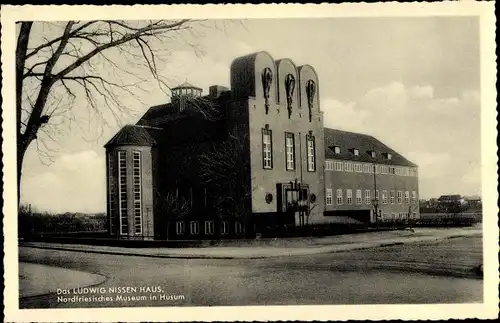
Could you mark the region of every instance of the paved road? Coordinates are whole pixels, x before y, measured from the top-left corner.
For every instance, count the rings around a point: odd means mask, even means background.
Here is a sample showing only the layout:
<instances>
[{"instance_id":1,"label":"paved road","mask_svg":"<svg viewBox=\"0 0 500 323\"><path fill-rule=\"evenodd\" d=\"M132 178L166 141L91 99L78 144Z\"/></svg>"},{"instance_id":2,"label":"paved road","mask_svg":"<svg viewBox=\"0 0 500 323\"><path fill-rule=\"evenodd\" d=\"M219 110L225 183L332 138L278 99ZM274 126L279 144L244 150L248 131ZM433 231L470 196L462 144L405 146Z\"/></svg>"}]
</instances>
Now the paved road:
<instances>
[{"instance_id":1,"label":"paved road","mask_svg":"<svg viewBox=\"0 0 500 323\"><path fill-rule=\"evenodd\" d=\"M103 255L20 247L20 261L43 264L101 274L108 278L101 286L107 291L102 295L112 297L113 301L65 302L55 294L21 299L20 308L143 306L285 305L336 304L396 304L482 302L483 279L478 278L459 278L482 262L481 237L452 238L437 244L398 245L387 247L330 254L264 259L226 260L190 259L168 259L113 255ZM158 299L149 299L150 293L137 292L123 295L146 296L146 300L129 301L116 299L116 293L109 293L109 288L126 286L137 287L160 286L161 293L153 293ZM98 296L102 294L77 294L81 297ZM182 299L168 299L182 294Z\"/></svg>"}]
</instances>

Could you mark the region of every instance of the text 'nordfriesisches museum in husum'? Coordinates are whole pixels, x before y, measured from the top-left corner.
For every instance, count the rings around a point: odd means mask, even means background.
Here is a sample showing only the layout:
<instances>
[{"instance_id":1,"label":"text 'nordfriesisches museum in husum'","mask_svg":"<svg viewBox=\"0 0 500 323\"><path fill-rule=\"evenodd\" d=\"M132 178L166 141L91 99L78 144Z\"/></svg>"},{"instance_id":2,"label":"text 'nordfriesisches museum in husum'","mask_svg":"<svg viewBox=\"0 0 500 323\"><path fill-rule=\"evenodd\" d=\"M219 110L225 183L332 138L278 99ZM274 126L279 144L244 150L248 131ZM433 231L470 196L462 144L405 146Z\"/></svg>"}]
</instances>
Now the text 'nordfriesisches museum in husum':
<instances>
[{"instance_id":1,"label":"text 'nordfriesisches museum in husum'","mask_svg":"<svg viewBox=\"0 0 500 323\"><path fill-rule=\"evenodd\" d=\"M216 85L210 87L208 95L202 95L202 89L187 83L172 89L171 103L151 107L136 124L123 127L106 145L107 179L107 207L109 232L113 237L129 239L211 239L285 235L307 227L316 230L351 224L367 226L418 218L418 175L417 166L372 136L339 130L324 128L320 97L321 84L314 68L308 65L296 66L291 59L275 60L265 51L234 59L230 71L231 89Z\"/></svg>"}]
</instances>

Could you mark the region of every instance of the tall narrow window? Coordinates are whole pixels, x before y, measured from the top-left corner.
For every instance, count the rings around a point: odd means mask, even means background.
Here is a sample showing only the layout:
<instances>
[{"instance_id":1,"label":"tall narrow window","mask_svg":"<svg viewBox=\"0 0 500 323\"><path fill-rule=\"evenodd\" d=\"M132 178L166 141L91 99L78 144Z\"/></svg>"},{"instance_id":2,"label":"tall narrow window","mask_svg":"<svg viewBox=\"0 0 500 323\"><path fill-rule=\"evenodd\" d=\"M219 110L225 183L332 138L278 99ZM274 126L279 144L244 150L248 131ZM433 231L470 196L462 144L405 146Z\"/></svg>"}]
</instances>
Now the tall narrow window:
<instances>
[{"instance_id":1,"label":"tall narrow window","mask_svg":"<svg viewBox=\"0 0 500 323\"><path fill-rule=\"evenodd\" d=\"M179 235L183 235L185 232L185 223L182 221L177 221L176 224L176 234Z\"/></svg>"},{"instance_id":2,"label":"tall narrow window","mask_svg":"<svg viewBox=\"0 0 500 323\"><path fill-rule=\"evenodd\" d=\"M388 191L384 190L382 192L382 202L383 204L387 204L387 192Z\"/></svg>"},{"instance_id":3,"label":"tall narrow window","mask_svg":"<svg viewBox=\"0 0 500 323\"><path fill-rule=\"evenodd\" d=\"M409 191L405 191L405 204L409 204L410 202L410 196Z\"/></svg>"},{"instance_id":4,"label":"tall narrow window","mask_svg":"<svg viewBox=\"0 0 500 323\"><path fill-rule=\"evenodd\" d=\"M214 234L214 221L205 221L205 233L206 235L210 235Z\"/></svg>"},{"instance_id":5,"label":"tall narrow window","mask_svg":"<svg viewBox=\"0 0 500 323\"><path fill-rule=\"evenodd\" d=\"M402 204L403 200L402 195L402 191L398 191L397 194L397 198L398 204Z\"/></svg>"},{"instance_id":6,"label":"tall narrow window","mask_svg":"<svg viewBox=\"0 0 500 323\"><path fill-rule=\"evenodd\" d=\"M326 188L326 204L328 205L332 205L333 203L333 194L332 189L328 188L327 190Z\"/></svg>"},{"instance_id":7,"label":"tall narrow window","mask_svg":"<svg viewBox=\"0 0 500 323\"><path fill-rule=\"evenodd\" d=\"M194 235L198 235L199 233L199 222L197 221L190 221L190 234Z\"/></svg>"},{"instance_id":8,"label":"tall narrow window","mask_svg":"<svg viewBox=\"0 0 500 323\"><path fill-rule=\"evenodd\" d=\"M362 191L363 190L360 189L356 190L356 204L362 204Z\"/></svg>"},{"instance_id":9,"label":"tall narrow window","mask_svg":"<svg viewBox=\"0 0 500 323\"><path fill-rule=\"evenodd\" d=\"M343 163L341 162L335 162L335 170L338 171L343 171Z\"/></svg>"},{"instance_id":10,"label":"tall narrow window","mask_svg":"<svg viewBox=\"0 0 500 323\"><path fill-rule=\"evenodd\" d=\"M295 168L295 147L294 134L292 133L285 133L286 163L286 169L289 170L294 170Z\"/></svg>"},{"instance_id":11,"label":"tall narrow window","mask_svg":"<svg viewBox=\"0 0 500 323\"><path fill-rule=\"evenodd\" d=\"M235 222L235 233L238 234L243 234L245 232L245 228L243 224L239 222Z\"/></svg>"},{"instance_id":12,"label":"tall narrow window","mask_svg":"<svg viewBox=\"0 0 500 323\"><path fill-rule=\"evenodd\" d=\"M272 156L272 131L268 129L262 129L262 133L263 155L263 168L266 169L272 169L273 165Z\"/></svg>"},{"instance_id":13,"label":"tall narrow window","mask_svg":"<svg viewBox=\"0 0 500 323\"><path fill-rule=\"evenodd\" d=\"M133 178L134 200L134 228L136 234L142 234L142 205L141 174L141 152L137 151L133 151Z\"/></svg>"},{"instance_id":14,"label":"tall narrow window","mask_svg":"<svg viewBox=\"0 0 500 323\"><path fill-rule=\"evenodd\" d=\"M120 226L120 234L124 235L128 234L128 224L127 203L127 176L126 167L127 163L126 158L126 151L118 151L119 184L119 204Z\"/></svg>"},{"instance_id":15,"label":"tall narrow window","mask_svg":"<svg viewBox=\"0 0 500 323\"><path fill-rule=\"evenodd\" d=\"M365 190L365 204L371 204L371 191L369 190Z\"/></svg>"},{"instance_id":16,"label":"tall narrow window","mask_svg":"<svg viewBox=\"0 0 500 323\"><path fill-rule=\"evenodd\" d=\"M311 172L316 170L315 145L315 140L314 136L310 135L307 135L306 139L307 143L307 155L308 171L312 171Z\"/></svg>"},{"instance_id":17,"label":"tall narrow window","mask_svg":"<svg viewBox=\"0 0 500 323\"><path fill-rule=\"evenodd\" d=\"M417 203L417 196L416 191L412 191L412 203L415 204Z\"/></svg>"},{"instance_id":18,"label":"tall narrow window","mask_svg":"<svg viewBox=\"0 0 500 323\"><path fill-rule=\"evenodd\" d=\"M328 160L326 161L325 162L325 170L330 171L332 171L334 168L334 162L330 160L330 161Z\"/></svg>"},{"instance_id":19,"label":"tall narrow window","mask_svg":"<svg viewBox=\"0 0 500 323\"><path fill-rule=\"evenodd\" d=\"M352 205L352 189L347 189L346 192L347 203L348 205Z\"/></svg>"},{"instance_id":20,"label":"tall narrow window","mask_svg":"<svg viewBox=\"0 0 500 323\"><path fill-rule=\"evenodd\" d=\"M336 192L337 205L342 205L343 203L343 194L342 189L337 189Z\"/></svg>"},{"instance_id":21,"label":"tall narrow window","mask_svg":"<svg viewBox=\"0 0 500 323\"><path fill-rule=\"evenodd\" d=\"M116 207L115 185L114 158L112 151L108 156L108 186L109 184L108 190L109 210L110 232L112 234L114 234L116 229L116 213L115 215Z\"/></svg>"},{"instance_id":22,"label":"tall narrow window","mask_svg":"<svg viewBox=\"0 0 500 323\"><path fill-rule=\"evenodd\" d=\"M396 191L392 190L390 192L390 204L395 204L395 192Z\"/></svg>"},{"instance_id":23,"label":"tall narrow window","mask_svg":"<svg viewBox=\"0 0 500 323\"><path fill-rule=\"evenodd\" d=\"M229 233L229 225L227 221L223 221L219 224L221 224L221 234L224 235Z\"/></svg>"}]
</instances>

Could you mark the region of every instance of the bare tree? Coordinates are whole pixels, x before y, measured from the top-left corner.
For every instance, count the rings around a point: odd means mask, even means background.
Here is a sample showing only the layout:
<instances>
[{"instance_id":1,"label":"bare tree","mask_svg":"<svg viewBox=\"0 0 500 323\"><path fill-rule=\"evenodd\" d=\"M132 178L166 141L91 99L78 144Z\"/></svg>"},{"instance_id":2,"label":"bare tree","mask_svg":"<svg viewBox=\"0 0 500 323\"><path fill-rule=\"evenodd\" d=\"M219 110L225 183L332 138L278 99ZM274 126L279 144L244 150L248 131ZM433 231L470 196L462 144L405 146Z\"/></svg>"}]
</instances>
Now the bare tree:
<instances>
[{"instance_id":1,"label":"bare tree","mask_svg":"<svg viewBox=\"0 0 500 323\"><path fill-rule=\"evenodd\" d=\"M230 134L228 139L221 143L214 143L210 150L202 153L199 157L199 167L200 177L204 184L217 187L221 194L217 194L219 197L214 202L217 213L221 218L228 217L233 217L243 219L249 214L249 209L251 193L250 163L248 151L248 143L247 136L237 137Z\"/></svg>"},{"instance_id":2,"label":"bare tree","mask_svg":"<svg viewBox=\"0 0 500 323\"><path fill-rule=\"evenodd\" d=\"M203 21L185 20L133 21L69 21L60 23L44 22L19 22L16 52L16 89L18 201L20 197L20 184L22 173L23 159L28 148L35 141L39 155L51 159L51 148L49 142L57 142L57 135L63 134L61 124L76 121L72 109L81 102L86 101L89 119L97 120L103 125L108 125L113 119L119 123L120 117L129 113L131 97L140 100L137 91L146 90L140 85L152 80L164 91L168 88L168 82L161 74L161 69L170 54L181 46L187 46L198 55L204 54L192 40L203 36L201 28L193 28L194 24L203 25ZM137 70L148 71L149 76L137 72Z\"/></svg>"},{"instance_id":3,"label":"bare tree","mask_svg":"<svg viewBox=\"0 0 500 323\"><path fill-rule=\"evenodd\" d=\"M158 203L159 209L161 213L161 217L165 220L164 227L166 234L166 240L169 240L170 231L170 227L173 222L180 220L184 220L191 210L190 205L186 200L182 198L180 199L172 193L168 193L163 195L157 191L156 194L156 198L158 199Z\"/></svg>"}]
</instances>

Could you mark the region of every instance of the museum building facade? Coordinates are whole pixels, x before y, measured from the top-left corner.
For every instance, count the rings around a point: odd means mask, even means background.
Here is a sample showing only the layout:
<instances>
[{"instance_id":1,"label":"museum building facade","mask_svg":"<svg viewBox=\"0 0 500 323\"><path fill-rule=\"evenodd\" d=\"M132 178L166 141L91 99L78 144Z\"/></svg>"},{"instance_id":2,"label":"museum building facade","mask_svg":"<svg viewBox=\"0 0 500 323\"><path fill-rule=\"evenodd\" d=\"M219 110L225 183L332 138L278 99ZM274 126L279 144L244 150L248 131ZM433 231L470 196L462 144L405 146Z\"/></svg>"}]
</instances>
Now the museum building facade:
<instances>
[{"instance_id":1,"label":"museum building facade","mask_svg":"<svg viewBox=\"0 0 500 323\"><path fill-rule=\"evenodd\" d=\"M106 144L107 182L107 208L109 232L113 237L131 239L192 239L249 238L268 233L279 234L300 226L317 226L351 222L364 225L409 217L418 219L418 167L400 154L371 136L326 128L323 124L323 113L320 108L319 81L316 71L309 65L296 66L290 58L275 60L266 52L259 52L234 59L230 69L231 88L215 85L210 87L208 95L203 96L201 88L186 83L172 89L171 102L150 108L135 125L126 125Z\"/></svg>"}]
</instances>

